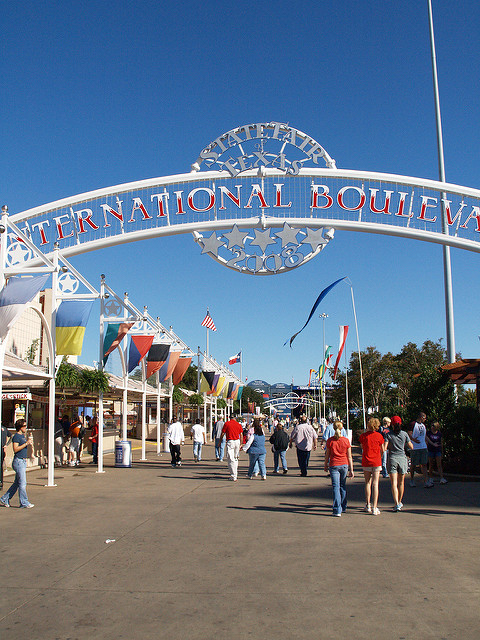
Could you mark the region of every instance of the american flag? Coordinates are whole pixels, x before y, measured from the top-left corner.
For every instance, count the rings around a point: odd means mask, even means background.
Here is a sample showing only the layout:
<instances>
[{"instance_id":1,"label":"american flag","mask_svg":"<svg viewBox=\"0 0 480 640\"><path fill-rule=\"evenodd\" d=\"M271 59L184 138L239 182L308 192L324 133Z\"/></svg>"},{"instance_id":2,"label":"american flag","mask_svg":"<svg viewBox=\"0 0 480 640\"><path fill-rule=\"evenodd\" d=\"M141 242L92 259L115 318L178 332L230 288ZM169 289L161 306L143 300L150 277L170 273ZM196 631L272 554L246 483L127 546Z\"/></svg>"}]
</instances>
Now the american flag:
<instances>
[{"instance_id":1,"label":"american flag","mask_svg":"<svg viewBox=\"0 0 480 640\"><path fill-rule=\"evenodd\" d=\"M213 331L217 330L214 323L212 318L209 313L208 309L205 317L201 324L201 326L203 326Z\"/></svg>"}]
</instances>

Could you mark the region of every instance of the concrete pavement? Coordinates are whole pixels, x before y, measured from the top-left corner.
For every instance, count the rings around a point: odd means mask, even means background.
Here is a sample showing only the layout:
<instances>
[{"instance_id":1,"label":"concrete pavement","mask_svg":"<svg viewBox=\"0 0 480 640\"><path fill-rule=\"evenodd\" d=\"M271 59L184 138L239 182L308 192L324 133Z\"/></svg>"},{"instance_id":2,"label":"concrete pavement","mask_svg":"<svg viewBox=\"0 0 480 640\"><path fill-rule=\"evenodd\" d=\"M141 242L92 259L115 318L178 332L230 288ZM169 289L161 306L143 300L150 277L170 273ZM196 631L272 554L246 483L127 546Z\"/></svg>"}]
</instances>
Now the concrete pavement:
<instances>
[{"instance_id":1,"label":"concrete pavement","mask_svg":"<svg viewBox=\"0 0 480 640\"><path fill-rule=\"evenodd\" d=\"M389 481L381 479L380 516L374 517L361 512L364 502L360 457L355 454L356 479L348 481L349 510L342 518L331 517L331 486L323 471L323 452L313 454L308 478L299 477L294 451L288 451L289 474L272 476L272 454L268 452L269 473L267 481L245 479L248 456L241 454L239 482L229 482L226 464L215 462L213 445L204 447L204 461L194 465L190 442L183 447L184 465L172 470L167 453L157 457L153 444L147 447L147 462L139 462L140 451L135 449L132 469L113 468L113 456L106 456L105 474L97 474L93 465L58 469L55 488L45 488L46 469L28 473L28 495L35 509L0 508L1 585L0 590L0 638L11 639L109 639L146 638L203 640L223 636L233 639L313 638L456 639L471 640L479 638L479 549L480 483L455 481L430 489L406 487L405 512L392 513Z\"/></svg>"}]
</instances>

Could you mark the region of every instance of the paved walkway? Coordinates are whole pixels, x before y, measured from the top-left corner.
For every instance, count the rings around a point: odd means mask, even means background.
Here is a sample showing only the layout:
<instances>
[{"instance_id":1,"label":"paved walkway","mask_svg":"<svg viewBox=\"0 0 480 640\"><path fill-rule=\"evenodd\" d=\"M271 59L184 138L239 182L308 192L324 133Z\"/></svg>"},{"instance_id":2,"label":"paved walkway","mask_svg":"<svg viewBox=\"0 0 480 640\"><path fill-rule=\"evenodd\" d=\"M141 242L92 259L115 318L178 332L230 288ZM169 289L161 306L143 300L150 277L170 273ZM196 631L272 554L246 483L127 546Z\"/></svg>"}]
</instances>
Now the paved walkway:
<instances>
[{"instance_id":1,"label":"paved walkway","mask_svg":"<svg viewBox=\"0 0 480 640\"><path fill-rule=\"evenodd\" d=\"M94 465L57 470L56 488L45 488L46 470L30 471L28 491L34 510L0 509L1 552L0 637L7 639L168 639L208 640L218 638L260 640L301 638L306 639L477 639L479 635L480 483L453 482L430 489L406 487L405 512L392 513L389 480L381 480L381 516L375 517L363 513L363 483L359 473L349 484L349 510L342 518L331 517L331 487L323 471L323 453L314 454L309 477L300 478L292 450L287 454L291 468L288 475L269 475L266 482L244 479L248 457L242 453L240 481L229 483L226 466L215 462L213 445L204 447L205 461L193 464L190 443L183 448L185 462L181 469L171 469L167 453L158 457L152 444L147 449L148 462L139 462L140 451L136 450L132 469L115 469L112 455L106 458L106 473L96 475Z\"/></svg>"}]
</instances>

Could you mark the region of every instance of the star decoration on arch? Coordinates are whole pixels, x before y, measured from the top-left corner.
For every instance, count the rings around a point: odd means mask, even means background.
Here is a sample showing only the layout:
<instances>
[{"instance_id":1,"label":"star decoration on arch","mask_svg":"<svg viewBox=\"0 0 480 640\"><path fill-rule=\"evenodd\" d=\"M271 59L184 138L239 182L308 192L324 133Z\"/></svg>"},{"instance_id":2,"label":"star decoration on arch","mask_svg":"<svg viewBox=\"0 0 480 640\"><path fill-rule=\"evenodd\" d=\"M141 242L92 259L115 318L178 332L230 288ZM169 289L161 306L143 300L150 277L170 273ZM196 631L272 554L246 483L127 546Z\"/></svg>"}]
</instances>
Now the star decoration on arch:
<instances>
[{"instance_id":1,"label":"star decoration on arch","mask_svg":"<svg viewBox=\"0 0 480 640\"><path fill-rule=\"evenodd\" d=\"M200 240L202 247L202 254L206 253L210 253L214 255L214 256L218 256L218 249L225 244L221 239L217 238L216 234L214 231L209 237L205 237Z\"/></svg>"},{"instance_id":2,"label":"star decoration on arch","mask_svg":"<svg viewBox=\"0 0 480 640\"><path fill-rule=\"evenodd\" d=\"M301 242L301 244L310 244L313 252L315 252L320 245L325 245L329 242L323 238L322 234L323 232L323 227L317 230L313 230L308 228L306 230L307 234L305 238Z\"/></svg>"},{"instance_id":3,"label":"star decoration on arch","mask_svg":"<svg viewBox=\"0 0 480 640\"><path fill-rule=\"evenodd\" d=\"M255 239L251 240L250 244L258 246L264 254L266 247L272 244L275 244L276 240L270 236L270 229L266 229L265 231L261 231L257 229L254 229Z\"/></svg>"},{"instance_id":4,"label":"star decoration on arch","mask_svg":"<svg viewBox=\"0 0 480 640\"><path fill-rule=\"evenodd\" d=\"M228 248L230 251L233 247L237 246L241 248L244 245L245 239L248 235L248 232L243 232L239 230L236 224L235 224L230 232L224 233L223 237L227 239L228 243Z\"/></svg>"},{"instance_id":5,"label":"star decoration on arch","mask_svg":"<svg viewBox=\"0 0 480 640\"><path fill-rule=\"evenodd\" d=\"M112 317L119 317L122 312L122 307L118 302L114 300L110 300L105 304L104 308L107 316Z\"/></svg>"},{"instance_id":6,"label":"star decoration on arch","mask_svg":"<svg viewBox=\"0 0 480 640\"><path fill-rule=\"evenodd\" d=\"M9 247L7 251L7 261L10 266L27 261L32 257L32 252L28 246L22 242L13 242Z\"/></svg>"},{"instance_id":7,"label":"star decoration on arch","mask_svg":"<svg viewBox=\"0 0 480 640\"><path fill-rule=\"evenodd\" d=\"M79 281L69 272L61 275L58 279L58 285L61 292L65 294L71 293L75 293L79 286Z\"/></svg>"},{"instance_id":8,"label":"star decoration on arch","mask_svg":"<svg viewBox=\"0 0 480 640\"><path fill-rule=\"evenodd\" d=\"M294 244L298 244L297 237L296 237L300 229L295 229L291 227L288 223L284 223L282 230L275 233L275 236L281 239L282 243L282 248L290 243Z\"/></svg>"}]
</instances>

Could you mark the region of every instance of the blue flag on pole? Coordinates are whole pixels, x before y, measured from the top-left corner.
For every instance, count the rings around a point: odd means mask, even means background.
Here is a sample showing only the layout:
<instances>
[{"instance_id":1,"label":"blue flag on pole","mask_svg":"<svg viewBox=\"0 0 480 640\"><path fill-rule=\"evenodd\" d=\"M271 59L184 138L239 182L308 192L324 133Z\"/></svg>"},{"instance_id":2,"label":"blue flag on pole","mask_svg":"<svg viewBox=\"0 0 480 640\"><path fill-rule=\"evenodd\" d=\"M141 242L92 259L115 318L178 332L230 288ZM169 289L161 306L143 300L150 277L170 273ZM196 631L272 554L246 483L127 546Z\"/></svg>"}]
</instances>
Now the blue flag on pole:
<instances>
[{"instance_id":1,"label":"blue flag on pole","mask_svg":"<svg viewBox=\"0 0 480 640\"><path fill-rule=\"evenodd\" d=\"M341 278L334 282L323 290L319 295L317 299L312 308L307 320L301 329L293 335L290 339L290 347L292 347L292 344L297 335L303 331L303 330L308 324L319 305L326 296L337 284L346 279L346 276ZM287 344L288 340L284 343L284 347Z\"/></svg>"}]
</instances>

